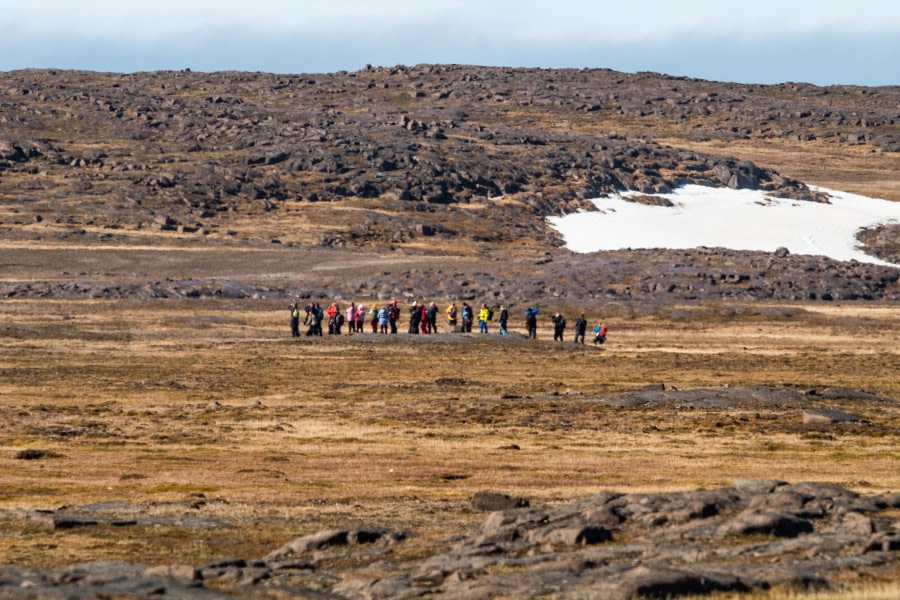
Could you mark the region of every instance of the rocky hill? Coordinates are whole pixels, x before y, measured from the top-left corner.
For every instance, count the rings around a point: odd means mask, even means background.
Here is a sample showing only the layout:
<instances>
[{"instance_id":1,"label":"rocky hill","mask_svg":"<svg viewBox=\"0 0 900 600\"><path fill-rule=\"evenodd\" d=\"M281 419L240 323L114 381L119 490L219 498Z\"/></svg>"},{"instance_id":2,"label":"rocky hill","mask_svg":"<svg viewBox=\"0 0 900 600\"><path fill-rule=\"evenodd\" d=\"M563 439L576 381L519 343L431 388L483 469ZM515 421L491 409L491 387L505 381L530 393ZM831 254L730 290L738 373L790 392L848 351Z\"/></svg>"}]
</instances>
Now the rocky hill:
<instances>
[{"instance_id":1,"label":"rocky hill","mask_svg":"<svg viewBox=\"0 0 900 600\"><path fill-rule=\"evenodd\" d=\"M584 200L623 188L657 194L687 183L770 190L774 195L812 201L827 200L798 181L739 157L696 151L691 144L707 141L763 144L774 141L883 154L895 163L900 144L900 88L819 87L803 84L768 86L719 83L647 73L627 74L606 70L553 70L421 65L312 75L169 72L118 74L65 71L18 71L0 77L0 232L7 238L51 240L100 233L146 241L148 235L180 234L210 240L234 240L363 247L413 247L422 241L458 252L469 252L471 243L545 249L560 243L542 217L592 207ZM683 140L683 148L656 140Z\"/></svg>"}]
</instances>

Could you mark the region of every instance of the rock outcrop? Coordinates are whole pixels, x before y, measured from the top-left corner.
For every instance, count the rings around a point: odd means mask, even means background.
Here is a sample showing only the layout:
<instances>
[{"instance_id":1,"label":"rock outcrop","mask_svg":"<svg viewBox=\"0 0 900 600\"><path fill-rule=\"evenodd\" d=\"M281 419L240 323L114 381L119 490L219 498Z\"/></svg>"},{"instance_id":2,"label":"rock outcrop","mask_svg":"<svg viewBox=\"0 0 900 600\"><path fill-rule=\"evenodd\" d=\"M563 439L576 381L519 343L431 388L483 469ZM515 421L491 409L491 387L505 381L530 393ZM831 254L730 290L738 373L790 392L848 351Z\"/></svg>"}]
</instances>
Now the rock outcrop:
<instances>
[{"instance_id":1,"label":"rock outcrop","mask_svg":"<svg viewBox=\"0 0 900 600\"><path fill-rule=\"evenodd\" d=\"M439 542L422 559L394 550L407 541L407 534L375 528L335 529L297 538L263 558L236 558L199 565L150 566L115 562L91 563L58 569L0 565L0 596L7 598L79 598L164 596L174 598L259 598L282 594L307 598L413 598L440 596L456 598L528 597L633 599L638 598L669 598L720 591L745 592L780 586L797 588L828 587L852 574L857 577L884 572L900 564L900 525L895 512L900 506L900 494L866 496L829 484L810 482L790 483L774 480L739 480L728 487L680 492L632 493L605 492L558 506L516 507L492 513L470 534Z\"/></svg>"}]
</instances>

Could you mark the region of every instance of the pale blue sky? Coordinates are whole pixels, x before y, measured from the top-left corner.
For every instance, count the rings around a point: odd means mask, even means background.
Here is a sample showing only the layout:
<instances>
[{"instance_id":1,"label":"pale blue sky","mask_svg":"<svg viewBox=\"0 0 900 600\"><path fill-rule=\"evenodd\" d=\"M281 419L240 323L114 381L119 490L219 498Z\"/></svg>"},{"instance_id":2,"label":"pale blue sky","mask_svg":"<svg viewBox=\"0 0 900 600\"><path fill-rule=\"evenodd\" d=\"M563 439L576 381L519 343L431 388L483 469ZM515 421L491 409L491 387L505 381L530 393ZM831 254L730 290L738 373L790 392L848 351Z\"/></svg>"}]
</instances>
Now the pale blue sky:
<instances>
[{"instance_id":1,"label":"pale blue sky","mask_svg":"<svg viewBox=\"0 0 900 600\"><path fill-rule=\"evenodd\" d=\"M171 69L312 72L358 69L367 63L378 65L413 64L428 62L551 67L607 67L627 71L648 70L713 79L749 82L807 81L819 84L848 83L871 85L900 85L900 0L748 0L738 3L708 0L581 1L489 0L215 0L30 0L13 3L0 9L0 70L49 67L115 71Z\"/></svg>"}]
</instances>

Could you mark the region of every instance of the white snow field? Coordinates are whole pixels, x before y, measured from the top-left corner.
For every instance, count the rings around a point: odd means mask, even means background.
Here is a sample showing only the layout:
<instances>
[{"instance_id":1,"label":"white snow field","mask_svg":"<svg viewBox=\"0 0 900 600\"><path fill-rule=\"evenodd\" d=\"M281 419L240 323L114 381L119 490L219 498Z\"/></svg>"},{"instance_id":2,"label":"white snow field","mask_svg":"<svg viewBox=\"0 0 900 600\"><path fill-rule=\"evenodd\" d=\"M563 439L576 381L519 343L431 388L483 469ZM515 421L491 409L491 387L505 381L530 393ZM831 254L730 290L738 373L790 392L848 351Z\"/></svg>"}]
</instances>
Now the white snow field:
<instances>
[{"instance_id":1,"label":"white snow field","mask_svg":"<svg viewBox=\"0 0 900 600\"><path fill-rule=\"evenodd\" d=\"M822 255L841 261L855 260L874 264L896 266L859 251L855 234L861 228L882 224L900 223L900 203L809 186L832 196L829 204L771 198L763 191L730 189L688 185L668 194L653 194L671 200L673 207L653 206L624 201L623 197L642 195L636 192L628 192L592 201L599 210L549 218L551 225L562 234L569 250L581 253L629 248L689 249L704 246L743 250L772 251L785 246L793 254Z\"/></svg>"}]
</instances>

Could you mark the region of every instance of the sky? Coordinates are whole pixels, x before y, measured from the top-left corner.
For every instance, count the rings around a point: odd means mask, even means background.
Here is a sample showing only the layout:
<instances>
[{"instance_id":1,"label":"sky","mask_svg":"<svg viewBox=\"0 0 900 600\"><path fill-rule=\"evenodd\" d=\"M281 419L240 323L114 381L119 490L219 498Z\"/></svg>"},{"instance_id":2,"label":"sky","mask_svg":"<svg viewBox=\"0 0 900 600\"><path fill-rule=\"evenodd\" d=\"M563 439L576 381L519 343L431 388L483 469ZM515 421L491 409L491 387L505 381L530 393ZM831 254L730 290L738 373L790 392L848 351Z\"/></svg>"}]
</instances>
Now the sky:
<instances>
[{"instance_id":1,"label":"sky","mask_svg":"<svg viewBox=\"0 0 900 600\"><path fill-rule=\"evenodd\" d=\"M367 64L383 66L441 63L543 67L610 68L629 72L648 71L746 83L808 82L817 84L900 85L900 0L620 0L616 2L577 0L293 0L0 0L0 65L0 71L28 68L58 68L124 72L191 68L196 71L236 70L307 73L360 69Z\"/></svg>"}]
</instances>

